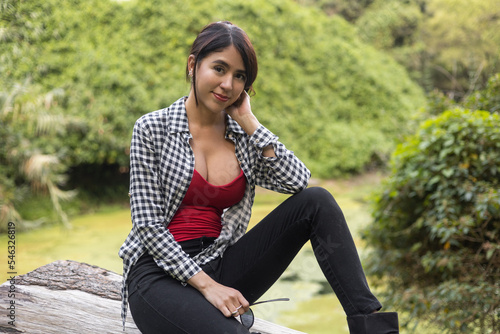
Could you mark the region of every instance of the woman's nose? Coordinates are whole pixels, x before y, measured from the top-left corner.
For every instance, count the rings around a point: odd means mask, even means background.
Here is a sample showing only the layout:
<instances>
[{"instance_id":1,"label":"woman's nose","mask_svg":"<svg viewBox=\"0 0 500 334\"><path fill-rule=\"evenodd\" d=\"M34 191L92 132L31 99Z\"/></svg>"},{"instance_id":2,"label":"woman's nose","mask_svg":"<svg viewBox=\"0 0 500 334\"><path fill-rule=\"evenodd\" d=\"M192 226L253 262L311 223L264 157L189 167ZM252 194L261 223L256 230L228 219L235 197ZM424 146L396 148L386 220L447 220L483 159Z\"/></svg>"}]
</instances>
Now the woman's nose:
<instances>
[{"instance_id":1,"label":"woman's nose","mask_svg":"<svg viewBox=\"0 0 500 334\"><path fill-rule=\"evenodd\" d=\"M232 79L233 81L232 75L227 75L223 77L221 82L220 85L224 90L231 90L232 88Z\"/></svg>"}]
</instances>

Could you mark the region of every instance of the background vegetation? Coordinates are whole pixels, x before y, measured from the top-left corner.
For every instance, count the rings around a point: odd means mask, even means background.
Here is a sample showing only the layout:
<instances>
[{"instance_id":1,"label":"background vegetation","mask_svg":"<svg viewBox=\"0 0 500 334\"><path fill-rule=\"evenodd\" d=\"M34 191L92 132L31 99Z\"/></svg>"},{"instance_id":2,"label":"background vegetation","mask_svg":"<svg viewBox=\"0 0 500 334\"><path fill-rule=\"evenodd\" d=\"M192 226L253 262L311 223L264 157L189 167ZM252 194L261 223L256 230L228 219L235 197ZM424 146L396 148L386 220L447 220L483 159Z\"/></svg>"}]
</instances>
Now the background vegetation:
<instances>
[{"instance_id":1,"label":"background vegetation","mask_svg":"<svg viewBox=\"0 0 500 334\"><path fill-rule=\"evenodd\" d=\"M132 126L137 118L146 113L167 106L190 90L184 72L188 49L199 30L210 21L231 20L247 31L258 53L260 70L252 105L260 121L278 135L308 165L317 179L360 174L372 169L391 170L384 190L375 197L374 222L364 232L366 243L372 250L367 269L387 297L386 307L404 311L402 326L419 331L432 320L435 331L493 333L498 326L500 249L499 149L500 71L500 4L498 0L250 0L181 0L125 1L99 0L45 1L0 0L0 233L8 221L17 221L19 229L37 227L46 222L59 222L69 227L69 217L93 210L100 202L126 204L128 183L128 151Z\"/></svg>"},{"instance_id":2,"label":"background vegetation","mask_svg":"<svg viewBox=\"0 0 500 334\"><path fill-rule=\"evenodd\" d=\"M169 105L180 96L187 94L189 87L184 78L188 49L198 31L209 22L228 18L246 29L253 41L259 56L260 70L253 107L261 122L277 133L312 169L315 177L331 177L349 173L358 173L386 161L397 139L408 130L408 116L425 102L421 89L410 80L404 69L388 56L359 40L353 27L340 17L328 17L320 11L283 0L238 2L225 0L199 1L135 1L125 2L103 1L20 1L2 0L2 42L0 46L2 123L5 129L2 135L3 146L0 158L5 170L1 193L5 204L4 218L13 219L17 202L36 190L49 193L55 206L65 194L62 189L83 189L93 197L113 188L125 195L127 191L116 184L126 185L130 134L135 120L143 114ZM28 160L38 173L28 176L25 166ZM32 177L40 185L51 180L47 187L34 187Z\"/></svg>"},{"instance_id":3,"label":"background vegetation","mask_svg":"<svg viewBox=\"0 0 500 334\"><path fill-rule=\"evenodd\" d=\"M413 79L428 92L435 90L441 91L454 100L460 101L476 90L484 89L489 78L500 71L500 33L499 12L500 4L498 0L469 1L464 0L296 0L297 2L321 8L329 15L340 15L355 25L361 39L390 54L407 69Z\"/></svg>"},{"instance_id":4,"label":"background vegetation","mask_svg":"<svg viewBox=\"0 0 500 334\"><path fill-rule=\"evenodd\" d=\"M439 332L462 333L496 333L500 325L498 315L500 300L498 296L500 276L500 115L496 112L500 95L499 74L491 79L486 90L477 93L464 102L465 106L480 104L486 111L466 109L462 106L442 112L443 103L436 104L425 114L437 114L422 123L417 132L396 148L391 163L392 172L384 184L384 190L376 198L374 212L374 223L369 225L364 233L365 239L374 250L366 263L368 273L379 277L378 285L385 287L383 291L392 307L408 310L403 323L415 325L421 320L426 320L439 328Z\"/></svg>"}]
</instances>

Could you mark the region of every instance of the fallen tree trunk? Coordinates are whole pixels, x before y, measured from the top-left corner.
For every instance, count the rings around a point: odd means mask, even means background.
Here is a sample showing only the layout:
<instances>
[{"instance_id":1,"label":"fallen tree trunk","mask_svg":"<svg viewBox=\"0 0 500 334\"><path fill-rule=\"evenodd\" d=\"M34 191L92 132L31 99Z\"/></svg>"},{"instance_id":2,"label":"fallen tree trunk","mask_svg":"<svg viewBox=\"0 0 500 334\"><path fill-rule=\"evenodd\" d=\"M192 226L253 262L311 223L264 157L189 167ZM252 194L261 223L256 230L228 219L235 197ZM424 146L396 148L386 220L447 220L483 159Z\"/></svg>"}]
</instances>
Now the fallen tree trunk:
<instances>
[{"instance_id":1,"label":"fallen tree trunk","mask_svg":"<svg viewBox=\"0 0 500 334\"><path fill-rule=\"evenodd\" d=\"M130 315L127 319L126 330L122 331L122 324L120 315L121 305L120 296L122 277L115 273L99 267L73 261L56 261L26 274L14 278L0 285L1 304L0 317L0 332L5 333L55 334L63 333L67 334L94 333L122 333L135 334L140 332L135 325ZM255 324L251 331L266 334L299 334L299 332L256 318Z\"/></svg>"}]
</instances>

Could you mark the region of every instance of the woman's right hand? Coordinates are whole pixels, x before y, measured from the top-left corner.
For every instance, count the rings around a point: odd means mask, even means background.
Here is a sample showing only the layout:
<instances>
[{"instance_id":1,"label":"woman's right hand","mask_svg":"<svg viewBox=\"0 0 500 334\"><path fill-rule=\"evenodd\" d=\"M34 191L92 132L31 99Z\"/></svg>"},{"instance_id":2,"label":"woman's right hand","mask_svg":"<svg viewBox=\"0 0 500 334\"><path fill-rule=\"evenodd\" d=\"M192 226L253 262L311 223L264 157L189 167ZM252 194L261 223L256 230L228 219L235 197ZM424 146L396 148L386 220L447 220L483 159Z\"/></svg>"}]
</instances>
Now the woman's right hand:
<instances>
[{"instance_id":1,"label":"woman's right hand","mask_svg":"<svg viewBox=\"0 0 500 334\"><path fill-rule=\"evenodd\" d=\"M223 313L225 317L237 316L246 312L249 308L249 303L238 290L225 286L215 281L209 276L205 272L201 271L192 277L186 282L201 292L208 301Z\"/></svg>"}]
</instances>

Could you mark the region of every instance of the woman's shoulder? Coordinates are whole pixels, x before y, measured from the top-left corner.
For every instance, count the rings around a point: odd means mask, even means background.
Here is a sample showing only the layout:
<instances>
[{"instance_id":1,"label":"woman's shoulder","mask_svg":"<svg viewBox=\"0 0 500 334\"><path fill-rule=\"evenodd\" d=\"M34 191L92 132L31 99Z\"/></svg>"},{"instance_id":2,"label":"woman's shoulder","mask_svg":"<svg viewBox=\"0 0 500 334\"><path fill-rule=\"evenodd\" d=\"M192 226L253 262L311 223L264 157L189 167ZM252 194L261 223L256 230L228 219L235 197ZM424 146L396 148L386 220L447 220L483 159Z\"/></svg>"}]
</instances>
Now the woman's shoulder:
<instances>
[{"instance_id":1,"label":"woman's shoulder","mask_svg":"<svg viewBox=\"0 0 500 334\"><path fill-rule=\"evenodd\" d=\"M181 123L185 117L187 119L184 102L184 96L176 101L171 105L167 107L150 112L140 117L136 122L136 124L145 127L159 127L164 128L168 126L173 123Z\"/></svg>"}]
</instances>

